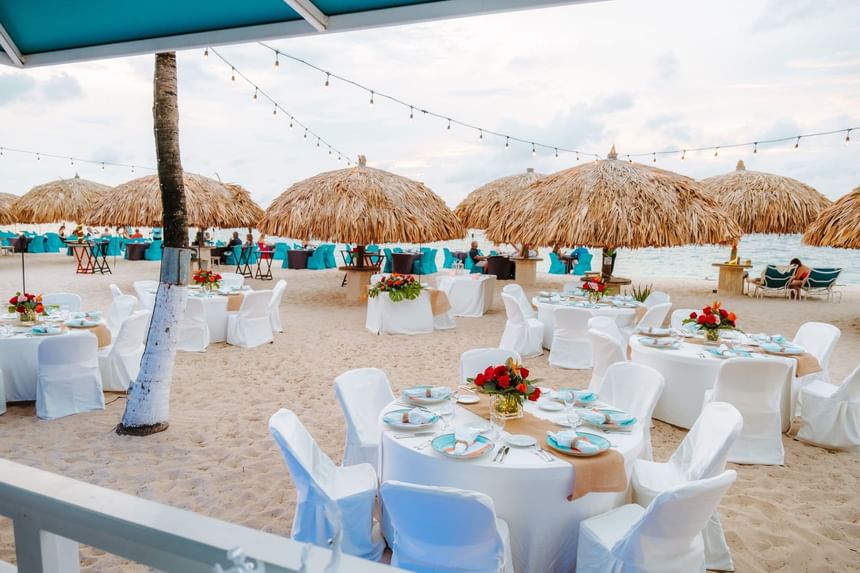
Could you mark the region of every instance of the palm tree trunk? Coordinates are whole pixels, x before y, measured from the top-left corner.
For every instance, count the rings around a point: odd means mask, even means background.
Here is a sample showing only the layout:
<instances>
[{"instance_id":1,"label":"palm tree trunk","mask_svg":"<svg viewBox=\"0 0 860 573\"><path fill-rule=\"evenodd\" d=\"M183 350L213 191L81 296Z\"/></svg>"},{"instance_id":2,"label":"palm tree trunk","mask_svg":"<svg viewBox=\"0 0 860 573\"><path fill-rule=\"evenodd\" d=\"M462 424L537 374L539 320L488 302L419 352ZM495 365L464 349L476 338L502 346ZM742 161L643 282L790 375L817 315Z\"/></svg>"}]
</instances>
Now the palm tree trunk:
<instances>
[{"instance_id":1,"label":"palm tree trunk","mask_svg":"<svg viewBox=\"0 0 860 573\"><path fill-rule=\"evenodd\" d=\"M163 253L159 285L138 378L130 384L125 412L117 430L119 434L147 435L165 430L168 426L170 387L175 359L180 324L184 313L187 291L186 285L190 263L191 252L187 247L187 221L185 195L179 145L176 59L175 52L155 54L155 65L153 111L157 162L163 209Z\"/></svg>"}]
</instances>

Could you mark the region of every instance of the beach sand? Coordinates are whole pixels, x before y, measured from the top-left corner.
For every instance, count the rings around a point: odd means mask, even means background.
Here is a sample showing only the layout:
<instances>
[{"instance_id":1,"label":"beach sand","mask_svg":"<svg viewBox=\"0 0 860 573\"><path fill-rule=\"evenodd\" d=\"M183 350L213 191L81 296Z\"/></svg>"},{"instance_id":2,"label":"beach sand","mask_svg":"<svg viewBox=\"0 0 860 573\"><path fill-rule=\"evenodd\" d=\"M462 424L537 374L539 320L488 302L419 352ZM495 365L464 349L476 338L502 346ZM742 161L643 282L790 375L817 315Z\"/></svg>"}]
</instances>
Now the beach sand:
<instances>
[{"instance_id":1,"label":"beach sand","mask_svg":"<svg viewBox=\"0 0 860 573\"><path fill-rule=\"evenodd\" d=\"M267 418L281 406L295 410L326 453L339 463L343 451L344 421L333 391L333 378L346 369L377 366L385 370L395 391L434 378L456 379L460 352L472 348L497 346L506 319L498 292L491 312L482 318L457 318L457 329L419 336L375 336L364 329L366 305L345 300L337 271L288 271L277 267L274 276L289 281L281 309L285 333L276 335L274 344L248 350L215 343L204 353L178 353L172 391L169 431L145 438L118 437L111 431L124 410L124 396L108 393L106 410L47 421L36 419L34 404L12 405L0 419L0 456L84 481L280 535L289 535L296 498L290 475L267 428ZM739 479L724 498L719 509L738 572L860 571L860 456L813 447L783 435L786 466L736 466ZM860 287L846 288L843 302L759 300L744 297L722 298L725 306L739 314L739 327L751 332L766 331L792 336L801 323L813 320L835 324L843 333L829 365L833 381L840 382L860 360ZM108 309L112 281L133 295L132 281L158 278L158 263L118 261L112 276L76 276L72 259L61 255L27 255L28 290L32 292L71 291L82 295L85 309ZM648 283L671 294L674 307L699 307L713 300L714 281L639 279L633 283ZM524 361L531 371L546 384L586 386L591 372L548 368L546 355ZM91 548L81 548L82 562L85 571L148 571ZM686 432L657 421L652 432L655 460L666 460ZM0 291L4 297L20 288L20 258L3 256L0 260ZM0 520L0 560L14 561L13 539L9 520ZM560 287L562 278L543 275L529 294ZM248 281L255 288L272 288L273 282Z\"/></svg>"}]
</instances>

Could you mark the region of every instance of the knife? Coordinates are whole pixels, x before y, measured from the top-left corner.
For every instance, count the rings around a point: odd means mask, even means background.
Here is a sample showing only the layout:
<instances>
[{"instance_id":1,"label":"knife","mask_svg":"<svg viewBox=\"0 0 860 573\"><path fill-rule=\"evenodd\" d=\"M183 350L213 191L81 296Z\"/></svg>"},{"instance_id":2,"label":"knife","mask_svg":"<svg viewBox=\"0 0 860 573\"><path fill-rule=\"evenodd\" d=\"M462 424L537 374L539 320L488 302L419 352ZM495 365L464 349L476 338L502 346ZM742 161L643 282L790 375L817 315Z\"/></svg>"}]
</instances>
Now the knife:
<instances>
[{"instance_id":1,"label":"knife","mask_svg":"<svg viewBox=\"0 0 860 573\"><path fill-rule=\"evenodd\" d=\"M510 446L504 446L499 461L500 465L502 462L503 464L506 457L510 450Z\"/></svg>"},{"instance_id":2,"label":"knife","mask_svg":"<svg viewBox=\"0 0 860 573\"><path fill-rule=\"evenodd\" d=\"M506 446L502 445L496 452L491 462L495 462L499 461L500 457L503 453L505 449Z\"/></svg>"}]
</instances>

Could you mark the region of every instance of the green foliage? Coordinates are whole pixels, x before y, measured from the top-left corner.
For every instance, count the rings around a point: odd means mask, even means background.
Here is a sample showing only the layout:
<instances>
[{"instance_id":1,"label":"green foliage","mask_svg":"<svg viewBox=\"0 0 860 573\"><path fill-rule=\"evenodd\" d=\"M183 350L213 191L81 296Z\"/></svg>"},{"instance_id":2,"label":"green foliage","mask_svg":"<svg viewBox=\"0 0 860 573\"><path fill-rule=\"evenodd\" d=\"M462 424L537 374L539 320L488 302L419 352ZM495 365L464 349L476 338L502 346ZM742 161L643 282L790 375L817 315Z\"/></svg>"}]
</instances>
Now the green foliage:
<instances>
[{"instance_id":1,"label":"green foliage","mask_svg":"<svg viewBox=\"0 0 860 573\"><path fill-rule=\"evenodd\" d=\"M638 302L643 303L648 297L651 294L653 285L650 284L646 286L640 285L635 286L631 288L633 298Z\"/></svg>"},{"instance_id":2,"label":"green foliage","mask_svg":"<svg viewBox=\"0 0 860 573\"><path fill-rule=\"evenodd\" d=\"M384 277L368 290L368 297L375 298L382 292L387 292L390 299L394 302L399 302L405 300L414 300L419 296L422 289L420 282L411 275L401 275L394 274Z\"/></svg>"}]
</instances>

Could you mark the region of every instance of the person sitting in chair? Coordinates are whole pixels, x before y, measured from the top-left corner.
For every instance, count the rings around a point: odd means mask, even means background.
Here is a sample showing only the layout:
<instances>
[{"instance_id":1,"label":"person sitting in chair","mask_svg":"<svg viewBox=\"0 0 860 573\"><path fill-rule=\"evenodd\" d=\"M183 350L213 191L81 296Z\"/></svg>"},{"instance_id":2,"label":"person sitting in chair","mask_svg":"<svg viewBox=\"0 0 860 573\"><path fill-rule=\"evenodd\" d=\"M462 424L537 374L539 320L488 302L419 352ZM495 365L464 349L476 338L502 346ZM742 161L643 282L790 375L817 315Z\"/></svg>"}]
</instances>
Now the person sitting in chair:
<instances>
[{"instance_id":1,"label":"person sitting in chair","mask_svg":"<svg viewBox=\"0 0 860 573\"><path fill-rule=\"evenodd\" d=\"M238 231L234 231L231 238L228 243L228 247L238 246L236 245L241 246L242 242L240 238L239 237L239 233Z\"/></svg>"},{"instance_id":2,"label":"person sitting in chair","mask_svg":"<svg viewBox=\"0 0 860 573\"><path fill-rule=\"evenodd\" d=\"M794 276L789 284L789 288L793 291L794 295L798 296L801 287L811 270L810 268L802 264L801 260L798 258L794 258L790 261L790 265L795 266Z\"/></svg>"},{"instance_id":3,"label":"person sitting in chair","mask_svg":"<svg viewBox=\"0 0 860 573\"><path fill-rule=\"evenodd\" d=\"M479 267L483 273L487 265L487 261L486 257L479 254L478 245L478 241L472 241L470 250L468 254L469 257L472 261L474 266Z\"/></svg>"}]
</instances>

